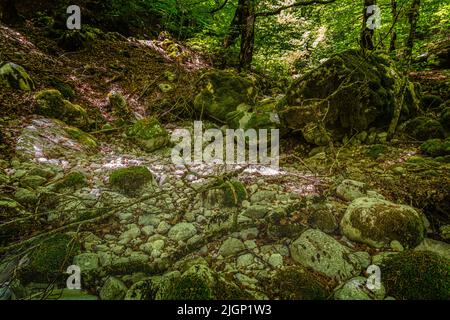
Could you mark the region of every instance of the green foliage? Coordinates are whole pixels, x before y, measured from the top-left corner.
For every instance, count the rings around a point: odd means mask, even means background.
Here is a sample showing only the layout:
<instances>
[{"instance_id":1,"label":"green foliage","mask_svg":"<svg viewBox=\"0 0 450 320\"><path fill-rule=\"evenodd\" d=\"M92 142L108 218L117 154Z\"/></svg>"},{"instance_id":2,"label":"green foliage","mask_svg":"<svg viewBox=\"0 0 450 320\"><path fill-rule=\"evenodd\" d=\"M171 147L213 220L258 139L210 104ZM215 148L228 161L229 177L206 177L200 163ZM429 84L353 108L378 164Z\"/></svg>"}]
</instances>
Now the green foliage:
<instances>
[{"instance_id":1,"label":"green foliage","mask_svg":"<svg viewBox=\"0 0 450 320\"><path fill-rule=\"evenodd\" d=\"M236 206L241 204L243 200L247 199L247 192L245 186L240 182L236 180L231 180L223 183L220 188L224 190L225 200L224 198L225 205L230 206Z\"/></svg>"},{"instance_id":2,"label":"green foliage","mask_svg":"<svg viewBox=\"0 0 450 320\"><path fill-rule=\"evenodd\" d=\"M446 300L450 299L450 265L449 261L431 252L423 251L405 251L389 258L383 261L381 268L383 280L387 290L387 294L399 299L424 300L434 300L432 299Z\"/></svg>"}]
</instances>

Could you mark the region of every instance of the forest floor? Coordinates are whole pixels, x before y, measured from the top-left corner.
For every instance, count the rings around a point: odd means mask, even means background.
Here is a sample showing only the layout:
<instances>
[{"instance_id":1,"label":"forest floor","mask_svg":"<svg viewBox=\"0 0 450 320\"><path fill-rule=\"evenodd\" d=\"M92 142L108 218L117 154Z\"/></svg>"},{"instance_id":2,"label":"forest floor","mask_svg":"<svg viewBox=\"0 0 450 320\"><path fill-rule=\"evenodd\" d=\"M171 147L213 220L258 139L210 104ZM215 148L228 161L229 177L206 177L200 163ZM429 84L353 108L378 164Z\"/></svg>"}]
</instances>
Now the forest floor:
<instances>
[{"instance_id":1,"label":"forest floor","mask_svg":"<svg viewBox=\"0 0 450 320\"><path fill-rule=\"evenodd\" d=\"M50 172L44 183L27 188L39 192L74 172L83 172L88 181L81 189L57 196L56 210L39 223L41 230L31 229L17 237L1 251L4 261L20 265L14 243L59 230L74 232L81 245L81 252L75 260L89 271L89 263L101 270L94 281L86 280L88 293L105 298L115 296L104 287L112 284L104 281L111 275L126 286L109 290L136 294L136 284L152 276L170 273L184 275L193 264L206 264L210 269L254 298L283 298L274 282L281 267L296 266L299 258L292 247L301 237L305 230L312 230L310 236L318 245L318 259L307 264L321 280L327 294L322 297L349 298L341 288L349 278L366 275L364 269L380 261L380 257L405 250L394 243L386 248L377 248L347 239L341 232L340 223L355 194L384 199L394 204L407 204L424 214L427 242L422 246L450 257L448 229L450 223L446 205L449 201L450 179L450 164L425 156L420 150L421 142L401 136L388 143L363 144L350 142L337 147L336 159L329 158L323 150L298 144L294 137L282 142L279 171L262 165L240 165L224 166L202 165L187 167L174 165L171 161L171 147L148 153L128 141L121 130L102 131L102 121L116 121L109 107L108 93L121 92L138 119L150 114L157 116L170 134L176 128L192 128L190 102L195 96L199 70L211 68L207 60L179 44L177 50L187 53L181 58L172 60L165 41L141 41L119 37L92 41L86 48L76 52L65 52L33 25L15 30L0 25L0 60L17 63L26 69L36 84L36 91L57 87L72 87L71 102L84 106L91 119L103 119L93 123L88 131L98 140L99 148L94 152L65 132L63 123L32 114L36 103L33 93L24 93L6 87L0 90L0 112L4 147L2 165L7 182L2 188L3 197L18 198L17 191L23 187L23 178L39 168ZM112 171L131 166L146 166L156 178L154 184L137 198L127 196L110 189L108 178ZM238 207L226 207L211 191L213 185L231 178L240 181L246 188L246 199ZM448 74L437 70L411 73L412 78L421 82L448 82ZM77 224L78 217L95 209L105 212L104 219L94 219L93 223ZM360 289L359 294L370 299L383 299L388 294ZM27 288L33 292L43 290L34 280ZM354 256L352 262L337 256L341 252ZM336 263L337 272L329 271L325 265ZM172 89L164 93L160 85L167 82ZM2 277L9 277L13 271L0 269ZM309 298L305 292L290 298ZM67 222L75 223L73 228L64 229ZM171 81L167 80L168 71L176 77Z\"/></svg>"}]
</instances>

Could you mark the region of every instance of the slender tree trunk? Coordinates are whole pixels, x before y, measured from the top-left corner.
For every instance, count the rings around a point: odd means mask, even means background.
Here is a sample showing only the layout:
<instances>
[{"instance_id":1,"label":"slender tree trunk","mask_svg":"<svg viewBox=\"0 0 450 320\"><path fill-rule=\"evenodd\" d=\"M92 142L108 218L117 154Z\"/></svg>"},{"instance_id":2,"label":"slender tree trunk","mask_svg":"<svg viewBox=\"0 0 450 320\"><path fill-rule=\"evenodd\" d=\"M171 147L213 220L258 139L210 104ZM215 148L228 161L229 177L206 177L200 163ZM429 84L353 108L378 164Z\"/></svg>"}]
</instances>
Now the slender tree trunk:
<instances>
[{"instance_id":1,"label":"slender tree trunk","mask_svg":"<svg viewBox=\"0 0 450 320\"><path fill-rule=\"evenodd\" d=\"M254 42L254 32L256 16L255 9L255 0L239 0L235 14L230 26L229 32L224 41L224 47L227 48L234 44L240 36L241 42L239 61L239 69L249 69L253 58Z\"/></svg>"},{"instance_id":2,"label":"slender tree trunk","mask_svg":"<svg viewBox=\"0 0 450 320\"><path fill-rule=\"evenodd\" d=\"M250 69L251 63L253 58L254 42L254 33L256 16L255 15L255 7L254 0L245 0L246 4L244 8L243 17L244 20L241 32L241 41L240 58L239 69L243 69L245 70Z\"/></svg>"},{"instance_id":3,"label":"slender tree trunk","mask_svg":"<svg viewBox=\"0 0 450 320\"><path fill-rule=\"evenodd\" d=\"M14 0L0 0L0 21L1 21L7 24L14 24L20 21L19 16L19 15L15 6Z\"/></svg>"},{"instance_id":4,"label":"slender tree trunk","mask_svg":"<svg viewBox=\"0 0 450 320\"><path fill-rule=\"evenodd\" d=\"M241 33L243 16L242 14L243 12L243 8L245 0L239 0L238 6L235 12L235 14L231 23L229 29L228 33L224 40L223 47L228 48L234 44L239 37Z\"/></svg>"},{"instance_id":5,"label":"slender tree trunk","mask_svg":"<svg viewBox=\"0 0 450 320\"><path fill-rule=\"evenodd\" d=\"M409 19L410 29L406 44L405 56L409 59L411 58L414 45L414 43L416 36L416 29L419 18L420 4L420 0L412 0L411 7L409 13Z\"/></svg>"},{"instance_id":6,"label":"slender tree trunk","mask_svg":"<svg viewBox=\"0 0 450 320\"><path fill-rule=\"evenodd\" d=\"M363 49L371 50L375 49L374 48L373 40L374 30L367 27L367 23L372 14L368 13L367 12L367 8L372 5L376 5L376 0L364 0L363 18L363 22L360 40L360 44Z\"/></svg>"},{"instance_id":7,"label":"slender tree trunk","mask_svg":"<svg viewBox=\"0 0 450 320\"><path fill-rule=\"evenodd\" d=\"M395 25L398 12L397 11L397 0L391 0L391 11L393 19L393 23L391 37L390 45L389 50L391 52L395 50L396 50L396 46L397 36Z\"/></svg>"}]
</instances>

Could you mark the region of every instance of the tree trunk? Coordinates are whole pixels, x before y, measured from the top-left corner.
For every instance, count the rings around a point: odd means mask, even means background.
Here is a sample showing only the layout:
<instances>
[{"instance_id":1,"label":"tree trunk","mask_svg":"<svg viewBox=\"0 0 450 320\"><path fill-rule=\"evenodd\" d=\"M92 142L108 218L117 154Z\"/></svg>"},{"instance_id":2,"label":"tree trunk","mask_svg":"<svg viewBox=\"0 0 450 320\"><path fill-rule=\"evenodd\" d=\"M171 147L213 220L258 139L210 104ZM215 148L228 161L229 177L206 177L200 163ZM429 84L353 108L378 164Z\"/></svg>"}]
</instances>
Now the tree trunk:
<instances>
[{"instance_id":1,"label":"tree trunk","mask_svg":"<svg viewBox=\"0 0 450 320\"><path fill-rule=\"evenodd\" d=\"M397 35L395 26L397 17L397 0L391 0L391 11L393 19L393 23L391 37L390 45L389 50L391 52L397 49L396 48Z\"/></svg>"},{"instance_id":2,"label":"tree trunk","mask_svg":"<svg viewBox=\"0 0 450 320\"><path fill-rule=\"evenodd\" d=\"M367 8L372 5L376 5L376 0L364 0L363 18L363 22L360 40L360 44L363 49L371 50L375 49L374 48L373 40L374 30L367 27L367 24L368 20L372 15L372 13L367 13Z\"/></svg>"},{"instance_id":3,"label":"tree trunk","mask_svg":"<svg viewBox=\"0 0 450 320\"><path fill-rule=\"evenodd\" d=\"M405 56L410 59L411 58L413 49L414 43L416 36L416 29L419 18L420 2L420 0L412 0L411 9L410 7L409 16L408 20L409 18L410 29L406 44Z\"/></svg>"},{"instance_id":4,"label":"tree trunk","mask_svg":"<svg viewBox=\"0 0 450 320\"><path fill-rule=\"evenodd\" d=\"M254 0L245 0L246 4L244 7L243 18L243 23L241 33L241 43L239 65L239 70L243 69L246 70L250 69L251 63L253 58L254 42L254 33L256 16L255 15L255 7Z\"/></svg>"},{"instance_id":5,"label":"tree trunk","mask_svg":"<svg viewBox=\"0 0 450 320\"><path fill-rule=\"evenodd\" d=\"M14 24L20 21L19 16L19 15L15 6L14 0L0 0L0 20L6 24Z\"/></svg>"},{"instance_id":6,"label":"tree trunk","mask_svg":"<svg viewBox=\"0 0 450 320\"><path fill-rule=\"evenodd\" d=\"M253 58L254 40L254 32L256 16L255 9L255 0L239 0L235 14L230 26L229 32L224 41L224 47L227 48L233 45L240 36L241 40L241 43L239 59L239 69L249 69Z\"/></svg>"}]
</instances>

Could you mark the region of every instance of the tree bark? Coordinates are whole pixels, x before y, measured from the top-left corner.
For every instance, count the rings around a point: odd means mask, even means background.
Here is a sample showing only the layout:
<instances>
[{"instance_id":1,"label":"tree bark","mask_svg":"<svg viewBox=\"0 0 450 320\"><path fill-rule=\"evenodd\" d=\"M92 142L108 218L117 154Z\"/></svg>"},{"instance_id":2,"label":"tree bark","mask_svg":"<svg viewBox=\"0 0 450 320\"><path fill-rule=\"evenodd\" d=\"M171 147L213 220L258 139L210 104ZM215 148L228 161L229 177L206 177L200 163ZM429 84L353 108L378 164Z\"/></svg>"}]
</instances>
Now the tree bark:
<instances>
[{"instance_id":1,"label":"tree bark","mask_svg":"<svg viewBox=\"0 0 450 320\"><path fill-rule=\"evenodd\" d=\"M411 9L410 7L409 15L408 20L409 18L410 29L406 44L405 56L410 59L411 58L414 45L414 43L416 36L416 29L419 18L420 4L420 0L412 0Z\"/></svg>"},{"instance_id":2,"label":"tree bark","mask_svg":"<svg viewBox=\"0 0 450 320\"><path fill-rule=\"evenodd\" d=\"M254 40L254 31L256 19L255 6L255 0L239 0L237 8L229 29L229 32L224 41L224 47L227 48L234 44L240 36L241 42L239 60L239 69L249 69L253 58Z\"/></svg>"},{"instance_id":3,"label":"tree bark","mask_svg":"<svg viewBox=\"0 0 450 320\"><path fill-rule=\"evenodd\" d=\"M245 0L245 3L243 15L243 26L241 32L241 43L239 65L239 70L246 70L250 69L253 57L254 45L254 38L255 22L256 18L255 13L255 5L254 0Z\"/></svg>"},{"instance_id":4,"label":"tree bark","mask_svg":"<svg viewBox=\"0 0 450 320\"><path fill-rule=\"evenodd\" d=\"M372 5L376 5L376 0L364 0L363 18L363 22L360 40L360 44L363 49L372 50L374 49L374 45L373 40L374 30L367 27L367 25L368 19L373 15L369 13L367 13L367 8Z\"/></svg>"},{"instance_id":5,"label":"tree bark","mask_svg":"<svg viewBox=\"0 0 450 320\"><path fill-rule=\"evenodd\" d=\"M397 17L397 0L391 0L391 11L393 19L393 23L391 37L390 45L389 50L391 52L395 50L396 50L397 33L396 32L395 25Z\"/></svg>"}]
</instances>

